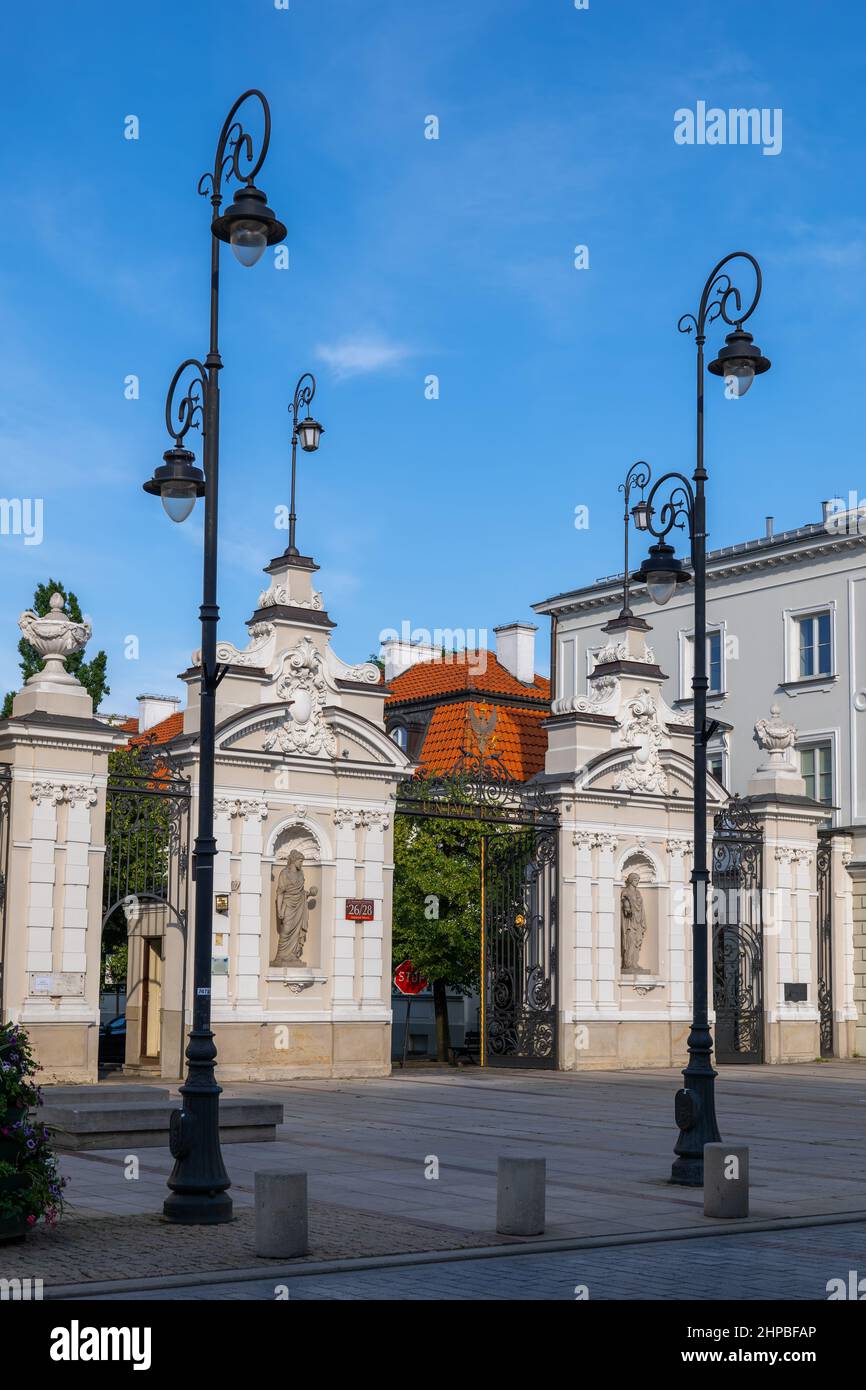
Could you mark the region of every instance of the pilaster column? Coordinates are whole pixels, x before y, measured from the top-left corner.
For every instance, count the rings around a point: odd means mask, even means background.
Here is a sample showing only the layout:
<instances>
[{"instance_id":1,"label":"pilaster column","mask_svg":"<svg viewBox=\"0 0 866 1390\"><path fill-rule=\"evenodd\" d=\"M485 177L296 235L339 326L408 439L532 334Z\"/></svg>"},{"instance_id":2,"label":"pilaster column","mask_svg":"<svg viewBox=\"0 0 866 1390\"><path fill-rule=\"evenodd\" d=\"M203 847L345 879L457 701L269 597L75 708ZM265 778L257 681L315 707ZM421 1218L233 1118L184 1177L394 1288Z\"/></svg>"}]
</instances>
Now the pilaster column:
<instances>
[{"instance_id":1,"label":"pilaster column","mask_svg":"<svg viewBox=\"0 0 866 1390\"><path fill-rule=\"evenodd\" d=\"M686 861L693 853L693 842L685 837L674 837L667 841L669 883L667 945L668 1004L671 1010L682 1011L686 1017L691 1001L691 983L690 954L692 930L692 893L689 867ZM660 949L665 941L660 934ZM660 967L664 973L660 950Z\"/></svg>"},{"instance_id":2,"label":"pilaster column","mask_svg":"<svg viewBox=\"0 0 866 1390\"><path fill-rule=\"evenodd\" d=\"M345 919L345 899L357 895L355 866L356 860L356 811L350 808L338 808L333 812L336 836L335 859L335 905L332 997L336 1013L341 1009L354 1013L356 1005L355 992L356 923Z\"/></svg>"},{"instance_id":3,"label":"pilaster column","mask_svg":"<svg viewBox=\"0 0 866 1390\"><path fill-rule=\"evenodd\" d=\"M356 822L363 833L364 847L363 856L365 884L364 897L373 900L373 920L361 924L362 930L361 972L362 976L361 1009L372 1007L378 1012L391 1004L383 998L385 966L383 955L384 925L383 921L385 832L390 821L387 812L361 811Z\"/></svg>"}]
</instances>

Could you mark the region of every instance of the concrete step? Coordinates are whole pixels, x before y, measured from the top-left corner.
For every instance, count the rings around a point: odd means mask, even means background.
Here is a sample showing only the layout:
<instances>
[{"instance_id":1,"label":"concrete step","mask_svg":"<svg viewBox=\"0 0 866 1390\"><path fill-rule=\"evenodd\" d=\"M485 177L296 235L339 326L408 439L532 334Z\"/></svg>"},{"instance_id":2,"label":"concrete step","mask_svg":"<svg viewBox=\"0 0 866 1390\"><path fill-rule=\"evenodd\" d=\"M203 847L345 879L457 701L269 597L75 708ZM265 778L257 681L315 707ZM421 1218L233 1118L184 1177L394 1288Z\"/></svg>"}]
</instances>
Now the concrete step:
<instances>
[{"instance_id":1,"label":"concrete step","mask_svg":"<svg viewBox=\"0 0 866 1390\"><path fill-rule=\"evenodd\" d=\"M98 1085L65 1085L47 1086L42 1088L45 1106L66 1105L73 1104L77 1106L135 1101L168 1101L171 1093L169 1088L141 1084L103 1083Z\"/></svg>"},{"instance_id":2,"label":"concrete step","mask_svg":"<svg viewBox=\"0 0 866 1390\"><path fill-rule=\"evenodd\" d=\"M39 1120L51 1129L54 1146L59 1153L89 1150L167 1146L171 1112L181 1108L179 1099L171 1102L164 1100L140 1100L79 1104L44 1104L39 1113ZM283 1121L283 1106L278 1103L255 1100L223 1099L219 1105L221 1143L267 1142L275 1140L277 1125Z\"/></svg>"}]
</instances>

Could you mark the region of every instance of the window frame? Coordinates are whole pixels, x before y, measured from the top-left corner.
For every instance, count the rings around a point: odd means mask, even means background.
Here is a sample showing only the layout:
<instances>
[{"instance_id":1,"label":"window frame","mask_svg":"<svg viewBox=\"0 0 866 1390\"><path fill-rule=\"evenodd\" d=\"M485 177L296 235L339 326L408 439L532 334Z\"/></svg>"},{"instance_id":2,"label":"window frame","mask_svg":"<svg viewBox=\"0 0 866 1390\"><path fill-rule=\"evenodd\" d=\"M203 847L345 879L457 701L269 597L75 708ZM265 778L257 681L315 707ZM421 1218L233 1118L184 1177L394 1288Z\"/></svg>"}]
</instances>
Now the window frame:
<instances>
[{"instance_id":1,"label":"window frame","mask_svg":"<svg viewBox=\"0 0 866 1390\"><path fill-rule=\"evenodd\" d=\"M838 680L837 613L836 599L793 609L787 609L783 611L784 633L784 666L782 686L808 687ZM800 674L800 624L810 618L814 623L823 616L829 617L829 671L804 676ZM813 642L813 652L818 649Z\"/></svg>"},{"instance_id":2,"label":"window frame","mask_svg":"<svg viewBox=\"0 0 866 1390\"><path fill-rule=\"evenodd\" d=\"M678 630L678 679L679 693L677 698L679 703L692 703L694 698L692 689L694 640L694 628ZM707 688L707 700L724 700L728 695L727 650L727 623L725 619L706 623L707 640L717 633L719 637L720 659L720 689ZM710 675L711 663L708 659L708 679Z\"/></svg>"},{"instance_id":3,"label":"window frame","mask_svg":"<svg viewBox=\"0 0 866 1390\"><path fill-rule=\"evenodd\" d=\"M797 755L797 768L802 777L802 768L801 753L824 747L829 749L831 794L831 802L821 802L835 823L839 814L837 806L839 788L838 784L839 768L839 731L835 729L820 729L822 730L801 731L798 735L795 747ZM820 801L820 797L814 798Z\"/></svg>"}]
</instances>

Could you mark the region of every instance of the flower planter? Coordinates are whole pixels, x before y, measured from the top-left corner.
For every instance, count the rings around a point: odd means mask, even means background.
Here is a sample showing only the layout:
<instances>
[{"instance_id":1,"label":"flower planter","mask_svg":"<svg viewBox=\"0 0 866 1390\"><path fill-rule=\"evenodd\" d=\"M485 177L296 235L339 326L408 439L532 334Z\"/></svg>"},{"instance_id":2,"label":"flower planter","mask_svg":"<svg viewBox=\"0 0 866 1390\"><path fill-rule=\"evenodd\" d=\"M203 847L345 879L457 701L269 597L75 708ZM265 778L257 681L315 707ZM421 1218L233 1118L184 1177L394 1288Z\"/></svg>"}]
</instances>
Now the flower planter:
<instances>
[{"instance_id":1,"label":"flower planter","mask_svg":"<svg viewBox=\"0 0 866 1390\"><path fill-rule=\"evenodd\" d=\"M16 1216L12 1217L0 1217L0 1244L23 1241L31 1228L24 1217Z\"/></svg>"},{"instance_id":2,"label":"flower planter","mask_svg":"<svg viewBox=\"0 0 866 1390\"><path fill-rule=\"evenodd\" d=\"M41 1093L34 1080L37 1068L26 1033L15 1024L0 1022L0 1171L0 1243L21 1240L43 1218L50 1227L54 1225L62 1208L63 1180L59 1173L46 1127L38 1122L35 1115L42 1102Z\"/></svg>"},{"instance_id":3,"label":"flower planter","mask_svg":"<svg viewBox=\"0 0 866 1390\"><path fill-rule=\"evenodd\" d=\"M3 1136L0 1132L0 1161L12 1162L18 1152L18 1142L13 1138ZM14 1108L6 1111L0 1118L0 1131L4 1128L11 1128L14 1124L18 1123L26 1111L20 1108Z\"/></svg>"},{"instance_id":4,"label":"flower planter","mask_svg":"<svg viewBox=\"0 0 866 1390\"><path fill-rule=\"evenodd\" d=\"M17 1214L10 1215L0 1215L0 1243L24 1239L31 1228L25 1216ZM0 1177L0 1198L6 1194L24 1189L29 1185L30 1178L25 1174L13 1174Z\"/></svg>"}]
</instances>

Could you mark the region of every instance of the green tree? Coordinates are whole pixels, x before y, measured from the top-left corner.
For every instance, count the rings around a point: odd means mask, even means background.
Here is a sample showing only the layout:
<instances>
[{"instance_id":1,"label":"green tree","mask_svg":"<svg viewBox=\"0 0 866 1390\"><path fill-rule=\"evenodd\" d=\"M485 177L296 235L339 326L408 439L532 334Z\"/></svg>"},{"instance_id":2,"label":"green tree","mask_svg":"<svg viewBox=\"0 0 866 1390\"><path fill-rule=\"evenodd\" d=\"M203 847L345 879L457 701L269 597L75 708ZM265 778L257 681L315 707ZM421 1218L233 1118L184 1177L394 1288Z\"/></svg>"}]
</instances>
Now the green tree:
<instances>
[{"instance_id":1,"label":"green tree","mask_svg":"<svg viewBox=\"0 0 866 1390\"><path fill-rule=\"evenodd\" d=\"M92 698L94 710L98 708L103 697L111 692L106 682L107 655L101 650L89 661L85 661L83 651L66 658L66 669L81 682ZM45 583L37 586L32 605L33 610L42 617L48 613L52 594L58 592L63 596L67 614L76 622L82 621L82 612L76 595L71 591L67 591L61 582L50 579ZM43 660L23 635L18 644L21 671L24 682L42 668ZM6 695L0 717L7 718L11 716L14 691Z\"/></svg>"},{"instance_id":2,"label":"green tree","mask_svg":"<svg viewBox=\"0 0 866 1390\"><path fill-rule=\"evenodd\" d=\"M481 864L481 836L494 828L481 822L402 816L395 817L394 846L395 865L393 921L393 950L395 967L407 958L432 985L436 1021L437 1055L440 1064L449 1061L450 1039L447 1012L447 989L469 994L480 987L481 914L480 872Z\"/></svg>"}]
</instances>

